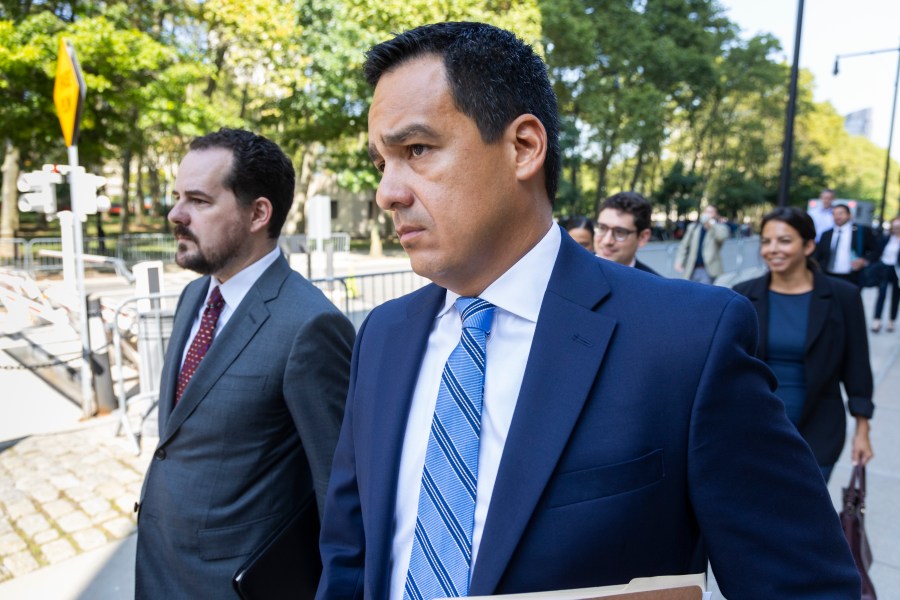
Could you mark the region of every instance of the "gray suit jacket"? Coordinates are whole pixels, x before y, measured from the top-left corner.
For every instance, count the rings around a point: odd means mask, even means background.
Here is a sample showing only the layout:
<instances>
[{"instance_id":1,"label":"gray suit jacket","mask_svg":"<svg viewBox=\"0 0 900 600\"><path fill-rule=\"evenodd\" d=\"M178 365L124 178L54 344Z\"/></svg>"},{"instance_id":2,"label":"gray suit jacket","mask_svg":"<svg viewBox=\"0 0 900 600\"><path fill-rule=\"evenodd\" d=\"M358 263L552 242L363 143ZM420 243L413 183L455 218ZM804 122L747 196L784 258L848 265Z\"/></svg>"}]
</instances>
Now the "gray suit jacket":
<instances>
[{"instance_id":1,"label":"gray suit jacket","mask_svg":"<svg viewBox=\"0 0 900 600\"><path fill-rule=\"evenodd\" d=\"M344 408L354 331L348 320L314 287L279 257L254 284L218 335L174 409L173 401L183 349L188 342L192 322L208 290L209 276L188 284L179 301L162 375L159 414L160 439L144 481L139 514L135 598L233 598L231 579L236 568L314 492L321 512Z\"/></svg>"}]
</instances>

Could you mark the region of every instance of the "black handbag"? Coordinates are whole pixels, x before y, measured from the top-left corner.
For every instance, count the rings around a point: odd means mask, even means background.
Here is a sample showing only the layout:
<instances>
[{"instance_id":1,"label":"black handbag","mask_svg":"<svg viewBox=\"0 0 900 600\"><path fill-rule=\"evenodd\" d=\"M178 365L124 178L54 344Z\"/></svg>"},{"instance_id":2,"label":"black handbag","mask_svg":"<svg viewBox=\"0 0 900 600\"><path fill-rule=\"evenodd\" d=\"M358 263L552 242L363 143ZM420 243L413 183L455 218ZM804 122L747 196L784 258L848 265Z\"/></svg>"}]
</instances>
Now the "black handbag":
<instances>
[{"instance_id":1,"label":"black handbag","mask_svg":"<svg viewBox=\"0 0 900 600\"><path fill-rule=\"evenodd\" d=\"M851 477L848 487L843 488L843 507L840 514L840 518L843 530L861 578L861 600L877 600L876 593L868 572L872 562L872 554L865 530L865 497L866 493L865 470L864 465L855 465Z\"/></svg>"},{"instance_id":2,"label":"black handbag","mask_svg":"<svg viewBox=\"0 0 900 600\"><path fill-rule=\"evenodd\" d=\"M879 260L866 266L859 271L858 280L859 286L863 288L870 287L878 287L886 278L885 267L890 268Z\"/></svg>"}]
</instances>

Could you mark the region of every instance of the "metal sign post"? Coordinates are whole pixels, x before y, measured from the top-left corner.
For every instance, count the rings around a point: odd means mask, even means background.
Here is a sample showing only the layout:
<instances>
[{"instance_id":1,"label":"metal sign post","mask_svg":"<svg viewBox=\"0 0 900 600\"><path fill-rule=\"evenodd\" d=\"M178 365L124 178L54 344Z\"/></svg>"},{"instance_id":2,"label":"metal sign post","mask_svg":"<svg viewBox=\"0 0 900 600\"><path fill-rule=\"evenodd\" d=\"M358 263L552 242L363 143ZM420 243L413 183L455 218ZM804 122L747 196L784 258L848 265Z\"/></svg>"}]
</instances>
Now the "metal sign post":
<instances>
[{"instance_id":1,"label":"metal sign post","mask_svg":"<svg viewBox=\"0 0 900 600\"><path fill-rule=\"evenodd\" d=\"M83 415L90 418L95 412L94 391L91 364L91 352L88 325L87 302L84 279L82 216L78 202L79 177L77 140L86 91L86 87L73 45L61 37L60 41L53 97L63 134L68 150L70 170L70 187L73 218L71 227L61 227L62 237L73 236L76 291L82 349L81 376L82 405Z\"/></svg>"}]
</instances>

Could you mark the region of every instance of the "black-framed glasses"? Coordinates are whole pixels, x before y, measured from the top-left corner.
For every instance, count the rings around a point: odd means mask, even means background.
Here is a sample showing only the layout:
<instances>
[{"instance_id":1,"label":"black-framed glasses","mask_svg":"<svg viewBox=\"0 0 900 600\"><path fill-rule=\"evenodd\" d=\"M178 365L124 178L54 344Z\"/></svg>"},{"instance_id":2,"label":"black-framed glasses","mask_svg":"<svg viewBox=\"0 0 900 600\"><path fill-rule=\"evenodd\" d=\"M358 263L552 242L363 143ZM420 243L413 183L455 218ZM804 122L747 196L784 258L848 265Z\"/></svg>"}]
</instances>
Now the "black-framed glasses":
<instances>
[{"instance_id":1,"label":"black-framed glasses","mask_svg":"<svg viewBox=\"0 0 900 600\"><path fill-rule=\"evenodd\" d=\"M595 228L596 235L598 239L603 239L607 234L611 232L614 240L619 242L623 242L632 234L638 233L636 229L633 230L621 227L609 227L603 224L597 224Z\"/></svg>"}]
</instances>

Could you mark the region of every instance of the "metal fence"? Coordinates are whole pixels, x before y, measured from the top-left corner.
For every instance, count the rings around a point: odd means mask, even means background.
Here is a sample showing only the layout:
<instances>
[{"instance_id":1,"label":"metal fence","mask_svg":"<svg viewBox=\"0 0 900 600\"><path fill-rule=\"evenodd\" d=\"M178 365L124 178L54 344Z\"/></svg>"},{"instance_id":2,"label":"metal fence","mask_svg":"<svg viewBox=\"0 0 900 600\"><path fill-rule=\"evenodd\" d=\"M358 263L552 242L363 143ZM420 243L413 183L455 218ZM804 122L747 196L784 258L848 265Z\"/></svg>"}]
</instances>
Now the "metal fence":
<instances>
[{"instance_id":1,"label":"metal fence","mask_svg":"<svg viewBox=\"0 0 900 600\"><path fill-rule=\"evenodd\" d=\"M317 286L350 320L357 330L371 310L382 303L414 291L426 285L430 281L410 271L397 271L329 278L314 279L310 282Z\"/></svg>"},{"instance_id":2,"label":"metal fence","mask_svg":"<svg viewBox=\"0 0 900 600\"><path fill-rule=\"evenodd\" d=\"M86 255L116 259L107 261L95 261L84 264L88 268L121 271L123 266L130 267L139 262L159 260L169 264L175 261L176 243L173 235L157 233L102 237L84 237L84 250ZM63 270L62 252L62 238L45 237L27 240L22 238L0 238L0 266L25 271L34 277ZM317 249L317 239L307 240L307 235L295 235L281 236L278 243L287 251L293 253L308 253ZM336 231L323 245L323 250L331 249L335 252L350 252L350 234Z\"/></svg>"},{"instance_id":3,"label":"metal fence","mask_svg":"<svg viewBox=\"0 0 900 600\"><path fill-rule=\"evenodd\" d=\"M27 253L26 244L27 246L27 240L20 238L0 238L0 267L24 270Z\"/></svg>"},{"instance_id":4,"label":"metal fence","mask_svg":"<svg viewBox=\"0 0 900 600\"><path fill-rule=\"evenodd\" d=\"M140 437L144 422L158 404L159 386L165 352L171 333L174 316L173 301L179 293L156 293L127 299L116 307L106 326L112 330L115 356L116 390L118 401L119 427L117 433L124 432L136 452L140 452ZM138 426L138 432L133 429L128 413L128 405L141 401L145 402ZM126 381L126 372L130 368L138 377L137 393L130 394Z\"/></svg>"}]
</instances>

